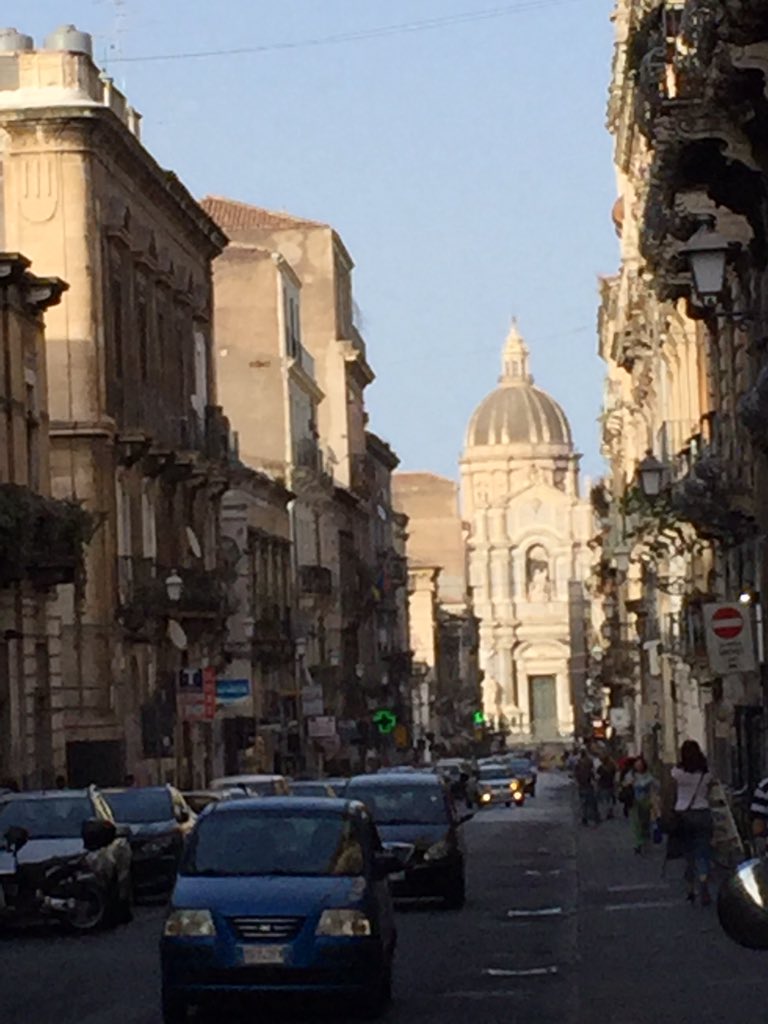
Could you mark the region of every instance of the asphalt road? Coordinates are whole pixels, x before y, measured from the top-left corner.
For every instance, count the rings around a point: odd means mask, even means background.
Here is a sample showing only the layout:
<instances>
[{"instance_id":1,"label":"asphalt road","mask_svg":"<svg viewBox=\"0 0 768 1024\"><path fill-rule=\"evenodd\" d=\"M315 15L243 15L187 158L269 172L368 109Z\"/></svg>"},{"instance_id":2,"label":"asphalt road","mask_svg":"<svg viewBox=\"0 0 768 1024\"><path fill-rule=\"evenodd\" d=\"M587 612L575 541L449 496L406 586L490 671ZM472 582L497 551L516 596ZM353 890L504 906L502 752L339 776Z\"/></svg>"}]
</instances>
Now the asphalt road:
<instances>
[{"instance_id":1,"label":"asphalt road","mask_svg":"<svg viewBox=\"0 0 768 1024\"><path fill-rule=\"evenodd\" d=\"M470 859L468 904L462 912L423 907L403 909L398 915L400 940L394 1005L385 1018L386 1024L523 1024L718 1024L731 1020L760 1020L768 984L768 957L740 950L721 936L713 912L685 905L676 878L661 879L658 850L647 858L634 857L625 821L608 822L593 831L574 824L571 786L557 775L540 779L540 795L524 807L481 811L466 828ZM0 1024L159 1024L156 946L163 910L140 909L133 924L89 939L42 934L0 939Z\"/></svg>"}]
</instances>

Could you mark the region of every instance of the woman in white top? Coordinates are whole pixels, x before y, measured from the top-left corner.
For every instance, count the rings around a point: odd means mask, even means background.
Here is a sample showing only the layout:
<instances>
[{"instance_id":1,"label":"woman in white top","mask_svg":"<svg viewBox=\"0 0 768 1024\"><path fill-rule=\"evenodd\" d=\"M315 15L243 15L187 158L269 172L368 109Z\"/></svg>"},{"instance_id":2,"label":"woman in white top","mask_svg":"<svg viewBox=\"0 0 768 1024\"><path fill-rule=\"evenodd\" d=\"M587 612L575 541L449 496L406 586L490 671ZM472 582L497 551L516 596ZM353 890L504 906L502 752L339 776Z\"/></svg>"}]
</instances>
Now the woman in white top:
<instances>
[{"instance_id":1,"label":"woman in white top","mask_svg":"<svg viewBox=\"0 0 768 1024\"><path fill-rule=\"evenodd\" d=\"M693 903L696 898L696 883L698 879L702 906L708 906L711 902L709 885L712 857L713 820L709 802L709 792L713 779L709 772L706 758L697 742L689 740L683 743L679 764L671 772L676 787L675 810L679 818L680 830L686 864L687 900Z\"/></svg>"}]
</instances>

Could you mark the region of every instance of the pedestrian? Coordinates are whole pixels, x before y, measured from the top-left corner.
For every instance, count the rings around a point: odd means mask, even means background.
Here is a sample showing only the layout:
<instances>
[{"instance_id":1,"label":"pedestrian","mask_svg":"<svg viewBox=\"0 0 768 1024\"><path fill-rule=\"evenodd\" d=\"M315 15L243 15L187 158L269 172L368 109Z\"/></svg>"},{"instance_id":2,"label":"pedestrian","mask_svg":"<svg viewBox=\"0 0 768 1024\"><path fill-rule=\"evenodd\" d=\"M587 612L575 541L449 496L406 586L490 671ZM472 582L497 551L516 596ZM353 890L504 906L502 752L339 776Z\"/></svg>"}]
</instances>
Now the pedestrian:
<instances>
[{"instance_id":1,"label":"pedestrian","mask_svg":"<svg viewBox=\"0 0 768 1024\"><path fill-rule=\"evenodd\" d=\"M753 852L755 856L764 856L766 852L766 840L768 840L768 776L757 784L751 798L750 810Z\"/></svg>"},{"instance_id":2,"label":"pedestrian","mask_svg":"<svg viewBox=\"0 0 768 1024\"><path fill-rule=\"evenodd\" d=\"M655 800L658 787L655 779L649 769L645 758L641 755L635 759L634 765L626 777L626 782L631 786L633 799L630 813L635 853L641 855L644 851L651 838L651 830Z\"/></svg>"},{"instance_id":3,"label":"pedestrian","mask_svg":"<svg viewBox=\"0 0 768 1024\"><path fill-rule=\"evenodd\" d=\"M636 758L633 756L626 756L619 761L618 769L619 779L619 791L618 798L622 805L624 817L629 818L632 806L634 802L634 789L628 777L634 767Z\"/></svg>"},{"instance_id":4,"label":"pedestrian","mask_svg":"<svg viewBox=\"0 0 768 1024\"><path fill-rule=\"evenodd\" d=\"M597 773L597 788L598 808L604 811L604 819L613 819L616 800L616 778L617 766L610 754L605 753L601 761Z\"/></svg>"},{"instance_id":5,"label":"pedestrian","mask_svg":"<svg viewBox=\"0 0 768 1024\"><path fill-rule=\"evenodd\" d=\"M709 793L714 780L709 771L707 760L698 743L688 739L682 744L679 764L670 772L675 786L675 800L674 805L676 833L681 841L686 865L685 878L687 885L686 900L695 903L697 883L702 906L709 906L712 902L709 888L712 860L713 818L709 800Z\"/></svg>"},{"instance_id":6,"label":"pedestrian","mask_svg":"<svg viewBox=\"0 0 768 1024\"><path fill-rule=\"evenodd\" d=\"M591 819L596 827L600 822L595 789L595 773L593 759L588 750L584 749L574 769L574 775L578 788L582 825L587 826Z\"/></svg>"}]
</instances>

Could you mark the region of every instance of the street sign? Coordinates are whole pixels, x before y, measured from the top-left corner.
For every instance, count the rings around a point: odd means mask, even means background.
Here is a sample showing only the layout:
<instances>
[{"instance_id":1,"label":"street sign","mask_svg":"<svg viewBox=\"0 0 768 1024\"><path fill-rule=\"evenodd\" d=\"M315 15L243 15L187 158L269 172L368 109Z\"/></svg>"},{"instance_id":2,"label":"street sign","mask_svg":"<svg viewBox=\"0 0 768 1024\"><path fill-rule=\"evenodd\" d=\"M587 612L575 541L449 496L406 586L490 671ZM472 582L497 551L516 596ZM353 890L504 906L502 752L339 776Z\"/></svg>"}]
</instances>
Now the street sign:
<instances>
[{"instance_id":1,"label":"street sign","mask_svg":"<svg viewBox=\"0 0 768 1024\"><path fill-rule=\"evenodd\" d=\"M304 718L324 716L324 702L322 685L316 684L309 684L302 687L301 693L302 707Z\"/></svg>"},{"instance_id":2,"label":"street sign","mask_svg":"<svg viewBox=\"0 0 768 1024\"><path fill-rule=\"evenodd\" d=\"M204 719L211 721L215 718L216 710L216 669L212 666L206 666L202 671L203 692L204 704Z\"/></svg>"},{"instance_id":3,"label":"street sign","mask_svg":"<svg viewBox=\"0 0 768 1024\"><path fill-rule=\"evenodd\" d=\"M749 610L730 603L706 604L703 609L708 656L711 668L714 672L722 674L733 672L751 671L756 668L755 649L753 643Z\"/></svg>"},{"instance_id":4,"label":"street sign","mask_svg":"<svg viewBox=\"0 0 768 1024\"><path fill-rule=\"evenodd\" d=\"M377 727L380 734L387 735L393 732L397 725L397 717L393 712L387 709L379 709L372 717L374 723Z\"/></svg>"},{"instance_id":5,"label":"street sign","mask_svg":"<svg viewBox=\"0 0 768 1024\"><path fill-rule=\"evenodd\" d=\"M230 705L246 699L251 696L251 682L249 678L238 678L234 679L220 678L216 682L216 699L219 704L224 705Z\"/></svg>"},{"instance_id":6,"label":"street sign","mask_svg":"<svg viewBox=\"0 0 768 1024\"><path fill-rule=\"evenodd\" d=\"M335 716L317 716L308 719L308 737L316 739L329 739L337 734Z\"/></svg>"}]
</instances>

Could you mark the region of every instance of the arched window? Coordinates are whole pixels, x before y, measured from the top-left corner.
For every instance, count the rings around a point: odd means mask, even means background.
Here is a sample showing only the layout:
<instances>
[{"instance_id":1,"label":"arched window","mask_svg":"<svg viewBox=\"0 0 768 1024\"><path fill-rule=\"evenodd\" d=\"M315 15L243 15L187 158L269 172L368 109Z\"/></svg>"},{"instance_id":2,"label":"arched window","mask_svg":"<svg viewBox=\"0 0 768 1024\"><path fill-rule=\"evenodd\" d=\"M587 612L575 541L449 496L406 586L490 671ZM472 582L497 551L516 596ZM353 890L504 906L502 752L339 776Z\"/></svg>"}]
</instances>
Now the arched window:
<instances>
[{"instance_id":1,"label":"arched window","mask_svg":"<svg viewBox=\"0 0 768 1024\"><path fill-rule=\"evenodd\" d=\"M528 600L533 602L548 601L551 595L550 568L548 553L542 545L533 545L528 551L526 557L526 583Z\"/></svg>"}]
</instances>

